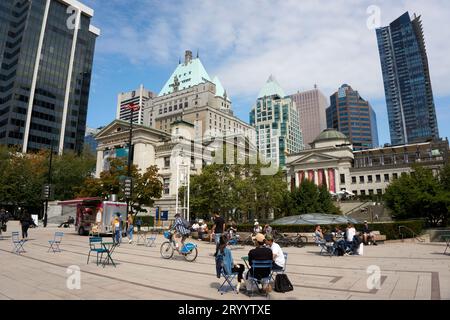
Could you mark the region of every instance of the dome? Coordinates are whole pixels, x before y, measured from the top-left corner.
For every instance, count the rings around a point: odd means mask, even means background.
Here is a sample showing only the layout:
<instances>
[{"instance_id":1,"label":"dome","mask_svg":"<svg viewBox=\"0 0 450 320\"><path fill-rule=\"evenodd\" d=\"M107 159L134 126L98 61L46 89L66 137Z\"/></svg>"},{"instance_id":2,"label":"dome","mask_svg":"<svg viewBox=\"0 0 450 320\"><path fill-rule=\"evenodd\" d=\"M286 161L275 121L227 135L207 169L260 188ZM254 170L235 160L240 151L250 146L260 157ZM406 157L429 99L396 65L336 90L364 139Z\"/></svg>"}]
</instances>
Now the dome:
<instances>
[{"instance_id":1,"label":"dome","mask_svg":"<svg viewBox=\"0 0 450 320\"><path fill-rule=\"evenodd\" d=\"M344 140L348 140L347 136L340 132L334 129L326 129L317 136L313 143L330 140L339 140L343 139Z\"/></svg>"}]
</instances>

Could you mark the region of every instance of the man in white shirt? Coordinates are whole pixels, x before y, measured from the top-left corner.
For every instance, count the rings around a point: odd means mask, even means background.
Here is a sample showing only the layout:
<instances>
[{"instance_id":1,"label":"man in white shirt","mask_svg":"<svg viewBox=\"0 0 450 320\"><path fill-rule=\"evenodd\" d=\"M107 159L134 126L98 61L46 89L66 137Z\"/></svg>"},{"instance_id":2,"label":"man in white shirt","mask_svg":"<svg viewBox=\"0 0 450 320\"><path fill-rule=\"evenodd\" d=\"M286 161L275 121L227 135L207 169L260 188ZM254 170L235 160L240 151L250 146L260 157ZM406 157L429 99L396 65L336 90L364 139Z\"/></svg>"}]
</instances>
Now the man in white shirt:
<instances>
[{"instance_id":1,"label":"man in white shirt","mask_svg":"<svg viewBox=\"0 0 450 320\"><path fill-rule=\"evenodd\" d=\"M272 269L276 271L281 270L283 270L285 265L285 258L283 252L281 248L278 244L273 241L273 238L271 234L266 234L265 238L265 242L268 247L272 250L273 256L273 261L274 261Z\"/></svg>"},{"instance_id":2,"label":"man in white shirt","mask_svg":"<svg viewBox=\"0 0 450 320\"><path fill-rule=\"evenodd\" d=\"M348 223L346 233L346 238L347 242L352 242L353 240L353 238L356 234L356 230L352 224L350 223Z\"/></svg>"}]
</instances>

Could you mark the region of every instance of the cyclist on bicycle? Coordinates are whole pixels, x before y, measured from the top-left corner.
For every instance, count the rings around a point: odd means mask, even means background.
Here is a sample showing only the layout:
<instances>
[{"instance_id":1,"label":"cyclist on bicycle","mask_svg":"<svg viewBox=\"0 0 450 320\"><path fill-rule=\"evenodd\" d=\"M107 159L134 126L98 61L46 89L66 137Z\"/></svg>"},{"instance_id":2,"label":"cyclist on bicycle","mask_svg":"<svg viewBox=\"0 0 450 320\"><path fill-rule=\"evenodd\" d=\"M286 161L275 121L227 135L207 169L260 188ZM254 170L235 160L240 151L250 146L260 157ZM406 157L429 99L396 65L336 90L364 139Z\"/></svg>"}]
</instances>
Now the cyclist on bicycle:
<instances>
[{"instance_id":1,"label":"cyclist on bicycle","mask_svg":"<svg viewBox=\"0 0 450 320\"><path fill-rule=\"evenodd\" d=\"M185 225L181 216L178 212L175 216L175 220L171 228L172 233L177 233L181 238L181 243L183 247L184 245L184 241L189 237L190 231ZM179 250L179 246L177 241L175 240L176 245L176 249Z\"/></svg>"}]
</instances>

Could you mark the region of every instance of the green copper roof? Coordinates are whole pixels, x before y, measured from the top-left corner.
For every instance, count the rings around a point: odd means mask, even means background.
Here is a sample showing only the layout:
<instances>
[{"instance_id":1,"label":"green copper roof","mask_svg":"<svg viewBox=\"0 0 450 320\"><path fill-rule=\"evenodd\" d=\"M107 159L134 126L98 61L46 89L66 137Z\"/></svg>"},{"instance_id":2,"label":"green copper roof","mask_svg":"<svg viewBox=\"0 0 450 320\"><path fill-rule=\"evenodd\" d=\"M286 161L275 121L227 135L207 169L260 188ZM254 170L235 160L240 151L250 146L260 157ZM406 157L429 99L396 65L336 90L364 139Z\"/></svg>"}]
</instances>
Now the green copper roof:
<instances>
[{"instance_id":1,"label":"green copper roof","mask_svg":"<svg viewBox=\"0 0 450 320\"><path fill-rule=\"evenodd\" d=\"M314 143L327 140L343 139L347 140L348 139L347 136L340 132L333 129L326 129L318 135L314 141Z\"/></svg>"},{"instance_id":2,"label":"green copper roof","mask_svg":"<svg viewBox=\"0 0 450 320\"><path fill-rule=\"evenodd\" d=\"M225 91L222 84L217 76L216 75L212 81L216 86L216 96L223 97L225 92ZM227 93L227 101L231 101L230 100Z\"/></svg>"},{"instance_id":3,"label":"green copper roof","mask_svg":"<svg viewBox=\"0 0 450 320\"><path fill-rule=\"evenodd\" d=\"M273 76L271 74L266 83L259 93L258 98L262 98L266 96L270 96L277 95L281 98L285 97L286 96L283 90L279 84Z\"/></svg>"},{"instance_id":4,"label":"green copper roof","mask_svg":"<svg viewBox=\"0 0 450 320\"><path fill-rule=\"evenodd\" d=\"M187 64L183 63L179 64L158 95L160 96L173 93L175 89L171 86L174 82L176 76L179 83L178 89L179 91L205 82L206 81L211 81L209 76L202 64L199 58L191 59Z\"/></svg>"}]
</instances>

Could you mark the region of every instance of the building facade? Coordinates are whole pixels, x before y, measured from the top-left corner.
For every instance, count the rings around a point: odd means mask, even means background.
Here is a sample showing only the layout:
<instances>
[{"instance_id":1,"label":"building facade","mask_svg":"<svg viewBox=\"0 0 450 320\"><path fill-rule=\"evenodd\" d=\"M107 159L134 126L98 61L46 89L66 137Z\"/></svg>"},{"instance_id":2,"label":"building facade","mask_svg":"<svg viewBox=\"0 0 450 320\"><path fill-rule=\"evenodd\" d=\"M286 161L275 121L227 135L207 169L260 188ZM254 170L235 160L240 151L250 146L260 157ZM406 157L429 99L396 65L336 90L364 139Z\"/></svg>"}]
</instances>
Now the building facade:
<instances>
[{"instance_id":1,"label":"building facade","mask_svg":"<svg viewBox=\"0 0 450 320\"><path fill-rule=\"evenodd\" d=\"M324 94L315 85L314 89L302 92L298 92L290 96L295 103L295 104L299 113L300 128L301 128L303 140L305 148L310 148L310 144L323 130L327 128L326 115L326 109L328 106L328 101Z\"/></svg>"},{"instance_id":2,"label":"building facade","mask_svg":"<svg viewBox=\"0 0 450 320\"><path fill-rule=\"evenodd\" d=\"M271 75L264 86L259 93L256 104L250 112L250 124L256 129L256 144L258 152L266 161L274 163L279 167L283 168L286 164L286 154L295 153L300 151L304 148L302 134L300 127L300 122L297 109L291 97L285 95L283 90L273 76Z\"/></svg>"},{"instance_id":3,"label":"building facade","mask_svg":"<svg viewBox=\"0 0 450 320\"><path fill-rule=\"evenodd\" d=\"M422 143L354 151L349 139L343 134L330 128L320 134L311 145L312 149L288 156L287 172L291 188L300 187L302 182L306 179L313 181L318 185L326 185L330 192L335 193L345 190L359 196L380 195L384 194L389 184L403 174L410 174L413 170L413 164L419 164L431 169L436 173L449 161L449 145L448 140L433 141Z\"/></svg>"},{"instance_id":4,"label":"building facade","mask_svg":"<svg viewBox=\"0 0 450 320\"><path fill-rule=\"evenodd\" d=\"M90 24L94 10L75 0L1 0L0 8L0 143L9 146L20 146L23 152L40 150L53 146L61 153L65 150L82 151L84 139L95 42L101 31Z\"/></svg>"},{"instance_id":5,"label":"building facade","mask_svg":"<svg viewBox=\"0 0 450 320\"><path fill-rule=\"evenodd\" d=\"M375 113L370 104L359 95L358 91L354 90L348 85L344 83L330 98L330 106L326 109L327 124L328 128L332 128L341 132L347 136L352 144L355 150L361 150L373 148L378 146L378 138L376 118Z\"/></svg>"},{"instance_id":6,"label":"building facade","mask_svg":"<svg viewBox=\"0 0 450 320\"><path fill-rule=\"evenodd\" d=\"M139 107L139 110L133 112L133 123L140 124L144 124L144 103L156 95L154 93L144 88L145 87L141 84L139 88L130 92L121 93L118 95L117 106L116 119L127 121L130 121L131 115L131 110L129 107L130 104L133 104Z\"/></svg>"},{"instance_id":7,"label":"building facade","mask_svg":"<svg viewBox=\"0 0 450 320\"><path fill-rule=\"evenodd\" d=\"M412 21L407 12L387 26L376 30L386 98L391 140L392 145L406 144L426 141L430 139L439 139L439 134L427 56L421 19L421 17L416 15Z\"/></svg>"},{"instance_id":8,"label":"building facade","mask_svg":"<svg viewBox=\"0 0 450 320\"><path fill-rule=\"evenodd\" d=\"M144 125L170 133L172 122L182 120L192 123L195 127L196 139L241 135L246 137L254 144L257 137L253 127L233 115L231 100L217 77L210 78L201 61L198 57L194 59L191 51L185 51L185 61L179 64L158 95L144 102Z\"/></svg>"},{"instance_id":9,"label":"building facade","mask_svg":"<svg viewBox=\"0 0 450 320\"><path fill-rule=\"evenodd\" d=\"M96 129L92 128L86 127L86 130L84 142L84 147L89 149L93 154L96 154L97 150L96 151L98 144L95 138L95 135L99 133L102 128L101 127Z\"/></svg>"}]
</instances>

